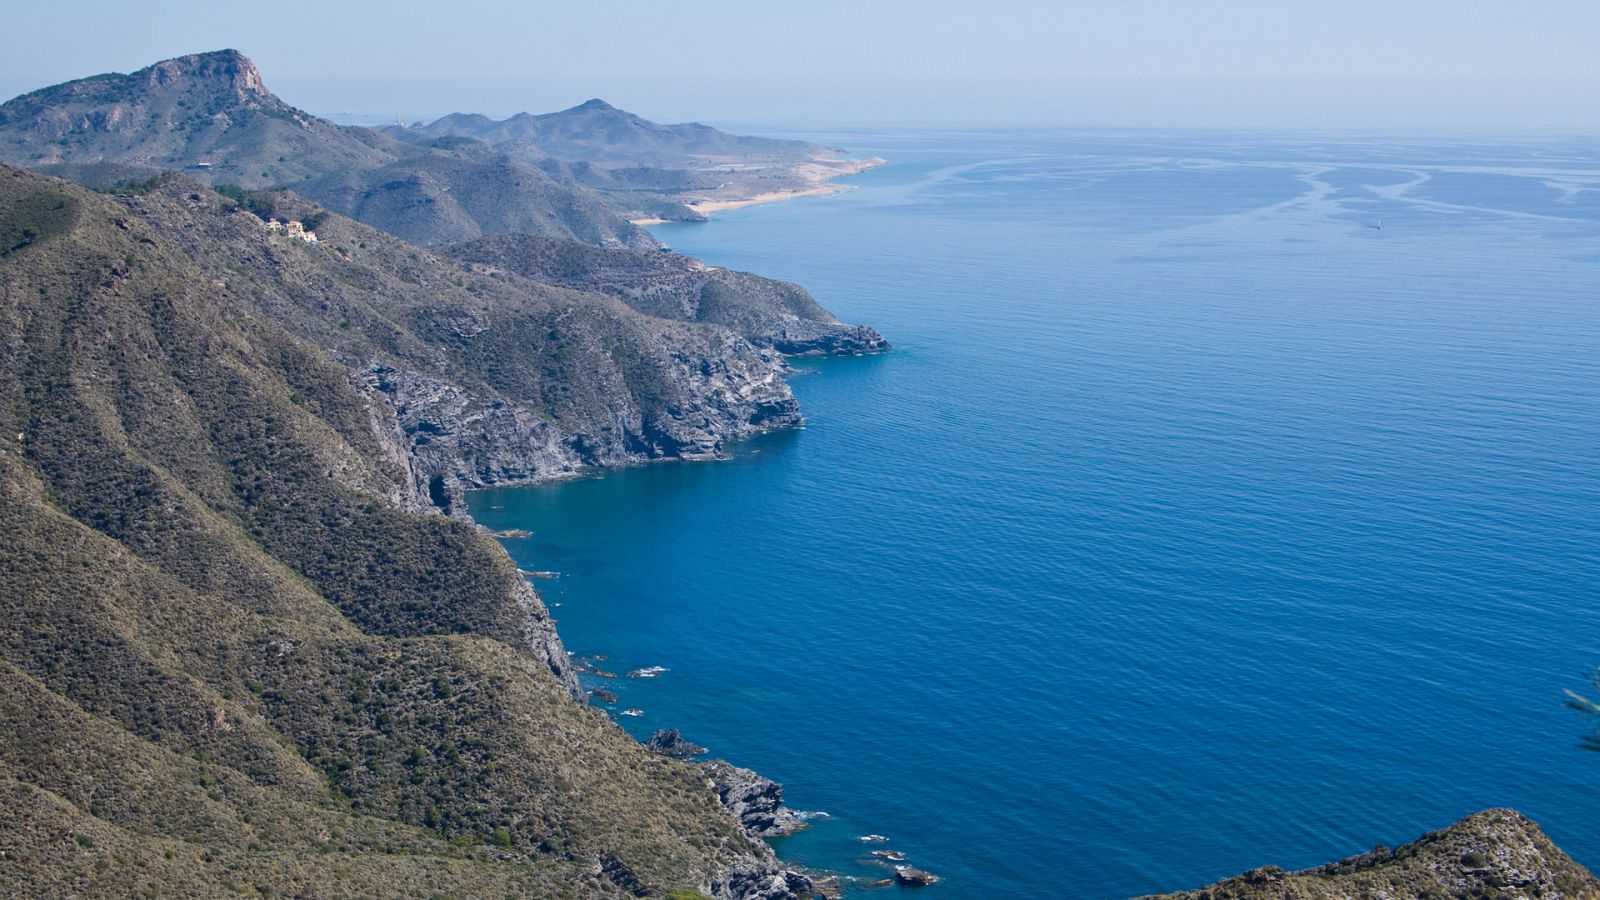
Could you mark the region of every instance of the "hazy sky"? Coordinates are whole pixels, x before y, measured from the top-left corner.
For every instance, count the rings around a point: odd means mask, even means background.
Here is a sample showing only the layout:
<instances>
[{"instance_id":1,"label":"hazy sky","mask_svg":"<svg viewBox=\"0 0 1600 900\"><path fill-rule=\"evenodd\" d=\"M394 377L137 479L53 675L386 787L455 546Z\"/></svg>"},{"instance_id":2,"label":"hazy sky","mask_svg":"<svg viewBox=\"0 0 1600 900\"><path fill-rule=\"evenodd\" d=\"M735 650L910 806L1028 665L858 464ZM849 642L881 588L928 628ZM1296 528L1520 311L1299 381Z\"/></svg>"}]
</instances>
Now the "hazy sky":
<instances>
[{"instance_id":1,"label":"hazy sky","mask_svg":"<svg viewBox=\"0 0 1600 900\"><path fill-rule=\"evenodd\" d=\"M239 3L60 1L11 3L0 31L0 93L7 97L48 84L103 71L130 71L171 55L232 46L255 58L269 86L287 101L320 114L357 113L422 117L459 109L497 114L557 109L597 96L652 118L823 126L887 123L1316 127L1386 129L1556 130L1600 133L1600 0L1094 0L949 2L684 2L378 2L371 0Z\"/></svg>"}]
</instances>

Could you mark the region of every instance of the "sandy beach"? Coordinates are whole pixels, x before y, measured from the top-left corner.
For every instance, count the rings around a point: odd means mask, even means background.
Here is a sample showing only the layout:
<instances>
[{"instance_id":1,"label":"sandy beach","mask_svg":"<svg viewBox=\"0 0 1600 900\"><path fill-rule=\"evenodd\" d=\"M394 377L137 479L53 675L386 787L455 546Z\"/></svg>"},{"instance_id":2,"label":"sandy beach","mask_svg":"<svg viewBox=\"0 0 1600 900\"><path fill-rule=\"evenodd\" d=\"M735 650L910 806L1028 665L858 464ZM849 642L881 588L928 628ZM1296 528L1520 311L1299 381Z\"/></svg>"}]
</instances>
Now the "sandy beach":
<instances>
[{"instance_id":1,"label":"sandy beach","mask_svg":"<svg viewBox=\"0 0 1600 900\"><path fill-rule=\"evenodd\" d=\"M818 160L795 167L793 173L809 186L763 192L752 195L721 198L708 198L686 203L691 210L704 215L759 204L816 196L825 196L848 190L853 186L830 183L834 179L859 173L886 164L885 159L875 157L867 159Z\"/></svg>"},{"instance_id":2,"label":"sandy beach","mask_svg":"<svg viewBox=\"0 0 1600 900\"><path fill-rule=\"evenodd\" d=\"M692 210L702 214L706 214L760 204L811 196L824 196L848 190L851 186L845 185L825 184L809 188L768 192L741 199L717 200L707 200L686 204Z\"/></svg>"}]
</instances>

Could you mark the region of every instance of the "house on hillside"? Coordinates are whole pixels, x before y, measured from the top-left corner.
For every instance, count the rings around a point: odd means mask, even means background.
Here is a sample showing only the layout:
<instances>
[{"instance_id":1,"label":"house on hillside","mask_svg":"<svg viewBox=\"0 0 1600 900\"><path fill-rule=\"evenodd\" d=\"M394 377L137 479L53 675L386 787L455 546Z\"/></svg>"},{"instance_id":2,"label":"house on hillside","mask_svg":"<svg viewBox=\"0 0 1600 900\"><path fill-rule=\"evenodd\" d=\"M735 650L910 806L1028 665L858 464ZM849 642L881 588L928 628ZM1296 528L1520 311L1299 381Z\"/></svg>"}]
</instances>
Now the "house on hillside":
<instances>
[{"instance_id":1,"label":"house on hillside","mask_svg":"<svg viewBox=\"0 0 1600 900\"><path fill-rule=\"evenodd\" d=\"M314 231L306 230L302 222L298 220L281 221L275 218L269 218L265 224L269 231L283 233L290 237L296 238L307 243L318 243L319 239Z\"/></svg>"}]
</instances>

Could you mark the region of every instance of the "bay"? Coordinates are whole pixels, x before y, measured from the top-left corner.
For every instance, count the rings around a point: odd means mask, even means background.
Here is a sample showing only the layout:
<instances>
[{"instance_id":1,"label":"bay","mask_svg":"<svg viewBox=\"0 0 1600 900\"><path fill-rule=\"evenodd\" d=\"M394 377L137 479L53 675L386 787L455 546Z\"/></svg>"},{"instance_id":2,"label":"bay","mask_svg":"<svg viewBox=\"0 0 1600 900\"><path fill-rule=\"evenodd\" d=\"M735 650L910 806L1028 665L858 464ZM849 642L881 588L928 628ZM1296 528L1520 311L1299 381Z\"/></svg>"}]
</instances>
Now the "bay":
<instances>
[{"instance_id":1,"label":"bay","mask_svg":"<svg viewBox=\"0 0 1600 900\"><path fill-rule=\"evenodd\" d=\"M1534 817L1580 862L1600 866L1600 827L1593 815L1600 758L1576 748L1586 723L1562 707L1562 689L1583 687L1600 654L1600 147L1587 140L1177 132L900 131L810 136L890 159L842 194L724 212L708 223L658 226L664 242L711 263L801 282L843 319L877 326L896 346L885 356L800 362L794 384L808 427L749 440L722 463L662 463L554 485L476 492L469 509L484 525L535 532L506 544L522 568L562 573L539 584L569 648L616 671L664 665L659 678L607 681L633 734L674 726L720 756L784 782L791 806L829 814L776 846L786 858L872 880L889 873L866 853L887 846L941 876L940 897L1115 897L1187 887L1269 863L1298 868L1413 837L1487 806L1512 806Z\"/></svg>"}]
</instances>

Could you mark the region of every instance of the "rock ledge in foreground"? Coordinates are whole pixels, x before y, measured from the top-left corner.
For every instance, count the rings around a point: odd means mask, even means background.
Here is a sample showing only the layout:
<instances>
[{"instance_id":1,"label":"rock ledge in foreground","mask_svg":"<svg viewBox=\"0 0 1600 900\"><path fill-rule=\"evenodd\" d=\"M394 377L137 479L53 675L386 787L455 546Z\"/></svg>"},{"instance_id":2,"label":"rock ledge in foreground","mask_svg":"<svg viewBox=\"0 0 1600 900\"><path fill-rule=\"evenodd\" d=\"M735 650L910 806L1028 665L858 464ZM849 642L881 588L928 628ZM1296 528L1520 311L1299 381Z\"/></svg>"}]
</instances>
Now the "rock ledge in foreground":
<instances>
[{"instance_id":1,"label":"rock ledge in foreground","mask_svg":"<svg viewBox=\"0 0 1600 900\"><path fill-rule=\"evenodd\" d=\"M1393 850L1381 846L1371 851L1311 869L1290 872L1273 865L1259 868L1196 890L1153 896L1178 900L1251 900L1398 897L1600 898L1600 880L1557 848L1533 821L1511 809L1489 809Z\"/></svg>"}]
</instances>

